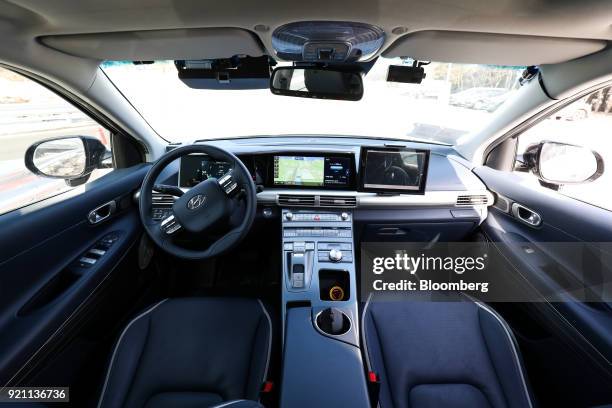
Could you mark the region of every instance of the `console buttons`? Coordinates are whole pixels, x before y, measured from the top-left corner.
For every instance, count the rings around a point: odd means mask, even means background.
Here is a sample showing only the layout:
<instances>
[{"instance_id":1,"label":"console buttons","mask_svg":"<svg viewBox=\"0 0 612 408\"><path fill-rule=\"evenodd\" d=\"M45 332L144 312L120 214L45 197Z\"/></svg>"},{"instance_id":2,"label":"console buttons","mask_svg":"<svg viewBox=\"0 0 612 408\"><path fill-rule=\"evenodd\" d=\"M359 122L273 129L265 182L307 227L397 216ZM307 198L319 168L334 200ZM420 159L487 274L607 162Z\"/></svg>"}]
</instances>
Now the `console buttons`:
<instances>
[{"instance_id":1,"label":"console buttons","mask_svg":"<svg viewBox=\"0 0 612 408\"><path fill-rule=\"evenodd\" d=\"M330 300L335 301L340 301L344 300L344 298L345 294L343 288L337 285L332 287L329 291L329 296Z\"/></svg>"},{"instance_id":2,"label":"console buttons","mask_svg":"<svg viewBox=\"0 0 612 408\"><path fill-rule=\"evenodd\" d=\"M322 251L320 249L317 253L317 258L319 262L349 263L353 263L353 256L352 251L341 251L337 249L333 249L329 250Z\"/></svg>"},{"instance_id":3,"label":"console buttons","mask_svg":"<svg viewBox=\"0 0 612 408\"><path fill-rule=\"evenodd\" d=\"M283 236L288 238L299 237L308 237L345 238L349 238L352 236L350 228L309 228L311 229L303 228L285 228L283 231Z\"/></svg>"},{"instance_id":4,"label":"console buttons","mask_svg":"<svg viewBox=\"0 0 612 408\"><path fill-rule=\"evenodd\" d=\"M304 273L295 273L295 271L292 275L292 287L295 288L303 288L304 286Z\"/></svg>"},{"instance_id":5,"label":"console buttons","mask_svg":"<svg viewBox=\"0 0 612 408\"><path fill-rule=\"evenodd\" d=\"M318 245L318 250L322 251L334 249L334 248L339 249L343 251L351 251L352 247L352 243L335 243L319 242Z\"/></svg>"},{"instance_id":6,"label":"console buttons","mask_svg":"<svg viewBox=\"0 0 612 408\"><path fill-rule=\"evenodd\" d=\"M350 238L351 236L351 230L349 229L345 229L347 230L340 230L338 234L338 237L346 238Z\"/></svg>"},{"instance_id":7,"label":"console buttons","mask_svg":"<svg viewBox=\"0 0 612 408\"><path fill-rule=\"evenodd\" d=\"M303 222L335 222L350 221L350 214L346 212L343 212L339 214L335 213L293 213L290 211L284 213L284 221Z\"/></svg>"}]
</instances>

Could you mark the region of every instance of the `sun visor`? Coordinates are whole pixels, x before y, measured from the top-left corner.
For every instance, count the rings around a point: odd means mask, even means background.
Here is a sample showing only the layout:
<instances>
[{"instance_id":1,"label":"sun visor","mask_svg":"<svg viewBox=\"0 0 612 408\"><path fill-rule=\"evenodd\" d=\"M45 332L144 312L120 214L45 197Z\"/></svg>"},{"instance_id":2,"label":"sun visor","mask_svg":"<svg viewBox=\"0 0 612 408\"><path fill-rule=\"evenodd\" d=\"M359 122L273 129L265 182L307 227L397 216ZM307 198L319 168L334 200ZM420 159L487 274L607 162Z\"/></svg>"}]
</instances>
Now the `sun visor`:
<instances>
[{"instance_id":1,"label":"sun visor","mask_svg":"<svg viewBox=\"0 0 612 408\"><path fill-rule=\"evenodd\" d=\"M262 56L265 52L258 38L253 34L245 30L237 28L200 28L198 29L183 29L104 33L49 36L41 37L40 41L47 46L71 55L102 60L127 60L136 61L159 60L171 60L228 58L237 55Z\"/></svg>"},{"instance_id":2,"label":"sun visor","mask_svg":"<svg viewBox=\"0 0 612 408\"><path fill-rule=\"evenodd\" d=\"M544 64L553 64L570 60L600 51L607 46L607 42L602 40L591 40L515 35L446 31L420 31L403 36L390 45L382 54L386 57L408 57L419 60L428 61L517 66L524 66Z\"/></svg>"}]
</instances>

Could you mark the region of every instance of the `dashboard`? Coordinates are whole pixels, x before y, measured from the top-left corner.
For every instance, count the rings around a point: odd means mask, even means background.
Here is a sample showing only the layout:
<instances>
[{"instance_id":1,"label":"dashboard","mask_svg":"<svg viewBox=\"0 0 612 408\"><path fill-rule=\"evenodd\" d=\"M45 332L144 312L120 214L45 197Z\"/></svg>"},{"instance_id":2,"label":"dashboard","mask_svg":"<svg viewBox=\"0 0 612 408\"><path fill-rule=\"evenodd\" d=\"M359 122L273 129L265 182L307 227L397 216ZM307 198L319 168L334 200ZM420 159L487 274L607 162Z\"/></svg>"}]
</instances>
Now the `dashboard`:
<instances>
[{"instance_id":1,"label":"dashboard","mask_svg":"<svg viewBox=\"0 0 612 408\"><path fill-rule=\"evenodd\" d=\"M279 221L283 211L292 210L295 215L301 210L315 209L322 223L332 210L340 210L350 214L361 242L382 242L400 240L429 241L433 239L450 242L461 240L485 219L494 200L493 195L472 171L472 164L460 156L451 146L433 143L357 137L323 136L266 136L212 140L205 142L234 153L246 166L257 188L257 220L263 223ZM156 183L177 186L184 190L210 177L219 178L231 169L231 165L205 155L192 155L168 165L160 175ZM161 219L171 213L174 199L168 194L154 192L153 218Z\"/></svg>"},{"instance_id":2,"label":"dashboard","mask_svg":"<svg viewBox=\"0 0 612 408\"><path fill-rule=\"evenodd\" d=\"M278 207L350 208L355 210L355 219L366 217L382 224L420 221L481 223L487 215L487 207L493 204L493 195L472 171L472 164L463 158L450 146L436 143L362 137L330 136L296 136L265 136L210 140L205 142L234 153L247 167L256 186L259 211L266 210L264 218L277 213ZM160 175L156 183L177 186L184 190L210 177L218 178L232 169L230 164L204 155L191 155L172 163ZM154 197L165 212L172 204L171 197L158 192ZM169 150L178 145L168 145Z\"/></svg>"}]
</instances>

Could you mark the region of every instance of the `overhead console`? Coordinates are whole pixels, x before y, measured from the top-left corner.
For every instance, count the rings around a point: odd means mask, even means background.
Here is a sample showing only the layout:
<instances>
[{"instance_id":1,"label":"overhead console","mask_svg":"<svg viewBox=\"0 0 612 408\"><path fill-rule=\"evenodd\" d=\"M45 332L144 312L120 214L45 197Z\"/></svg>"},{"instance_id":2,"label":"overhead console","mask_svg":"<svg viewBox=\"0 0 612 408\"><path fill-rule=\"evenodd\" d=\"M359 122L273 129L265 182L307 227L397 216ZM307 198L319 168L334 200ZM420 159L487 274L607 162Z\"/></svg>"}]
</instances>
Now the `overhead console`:
<instances>
[{"instance_id":1,"label":"overhead console","mask_svg":"<svg viewBox=\"0 0 612 408\"><path fill-rule=\"evenodd\" d=\"M328 63L340 63L362 61L366 61L374 57L383 44L385 37L384 31L378 27L364 23L331 21L307 21L291 23L284 25L275 30L272 36L272 43L277 57L288 61Z\"/></svg>"}]
</instances>

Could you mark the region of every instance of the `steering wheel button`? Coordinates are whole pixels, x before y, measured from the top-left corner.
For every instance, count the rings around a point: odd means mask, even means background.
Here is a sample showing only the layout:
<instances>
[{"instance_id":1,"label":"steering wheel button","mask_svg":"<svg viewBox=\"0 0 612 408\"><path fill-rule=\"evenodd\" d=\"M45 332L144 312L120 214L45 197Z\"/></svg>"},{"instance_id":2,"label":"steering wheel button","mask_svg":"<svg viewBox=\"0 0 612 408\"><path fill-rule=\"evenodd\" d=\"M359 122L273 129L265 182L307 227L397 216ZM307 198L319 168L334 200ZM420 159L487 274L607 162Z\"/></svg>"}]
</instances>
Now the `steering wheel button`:
<instances>
[{"instance_id":1,"label":"steering wheel button","mask_svg":"<svg viewBox=\"0 0 612 408\"><path fill-rule=\"evenodd\" d=\"M166 230L167 235L168 234L172 234L179 230L181 227L180 225L175 223Z\"/></svg>"}]
</instances>

